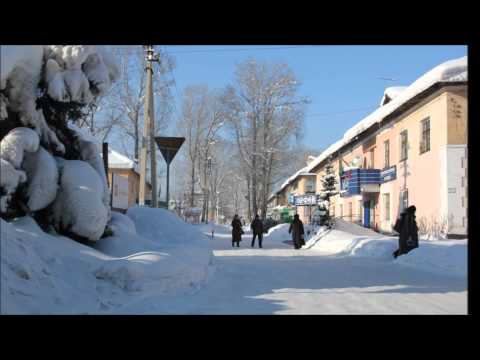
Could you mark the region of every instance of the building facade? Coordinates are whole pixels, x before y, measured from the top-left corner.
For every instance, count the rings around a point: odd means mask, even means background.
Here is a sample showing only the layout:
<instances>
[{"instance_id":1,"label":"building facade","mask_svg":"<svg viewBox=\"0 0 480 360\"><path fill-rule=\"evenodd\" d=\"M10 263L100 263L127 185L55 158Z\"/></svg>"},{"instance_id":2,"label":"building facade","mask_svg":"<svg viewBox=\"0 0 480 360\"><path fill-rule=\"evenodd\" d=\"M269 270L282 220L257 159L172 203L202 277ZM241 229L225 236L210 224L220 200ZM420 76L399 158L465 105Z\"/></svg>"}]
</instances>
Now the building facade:
<instances>
[{"instance_id":1,"label":"building facade","mask_svg":"<svg viewBox=\"0 0 480 360\"><path fill-rule=\"evenodd\" d=\"M134 161L115 151L110 149L109 151L108 164L108 183L111 191L113 191L114 181L114 174L127 179L128 183L128 207L133 206L139 202L140 175ZM151 185L147 183L146 196L145 195L146 201L151 200ZM116 209L120 211L125 209Z\"/></svg>"},{"instance_id":2,"label":"building facade","mask_svg":"<svg viewBox=\"0 0 480 360\"><path fill-rule=\"evenodd\" d=\"M466 58L462 58L441 65L420 78L409 87L397 88L394 94L385 92L380 108L347 132L342 140L334 144L302 171L316 174L316 192L321 193L321 180L328 162L333 165L337 178L339 194L330 199L330 212L337 217L386 233L392 232L392 227L402 210L411 205L417 206L417 221L423 231L441 231L451 236L465 236L468 232L467 216L468 212L467 184L468 176L467 130L468 126L468 90ZM289 191L286 186L276 193L282 196Z\"/></svg>"}]
</instances>

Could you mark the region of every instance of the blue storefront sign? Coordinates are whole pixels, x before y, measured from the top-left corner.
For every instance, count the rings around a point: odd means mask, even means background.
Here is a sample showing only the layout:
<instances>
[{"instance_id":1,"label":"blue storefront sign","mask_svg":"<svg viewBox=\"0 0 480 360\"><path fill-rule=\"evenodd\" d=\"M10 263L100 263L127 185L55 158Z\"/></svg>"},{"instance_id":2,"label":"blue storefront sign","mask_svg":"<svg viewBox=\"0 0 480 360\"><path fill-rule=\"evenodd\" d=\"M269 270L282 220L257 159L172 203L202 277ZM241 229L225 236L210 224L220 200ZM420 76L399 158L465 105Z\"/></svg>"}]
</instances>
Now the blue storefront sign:
<instances>
[{"instance_id":1,"label":"blue storefront sign","mask_svg":"<svg viewBox=\"0 0 480 360\"><path fill-rule=\"evenodd\" d=\"M383 183L396 179L396 167L395 165L382 171L380 174Z\"/></svg>"},{"instance_id":2,"label":"blue storefront sign","mask_svg":"<svg viewBox=\"0 0 480 360\"><path fill-rule=\"evenodd\" d=\"M381 184L382 180L379 169L352 169L344 172L341 176L341 184L342 196L346 197L347 196L359 195L361 192L361 186L367 184Z\"/></svg>"},{"instance_id":3,"label":"blue storefront sign","mask_svg":"<svg viewBox=\"0 0 480 360\"><path fill-rule=\"evenodd\" d=\"M307 206L316 205L317 203L317 196L313 194L311 195L305 195L295 196L294 199L294 205L297 206Z\"/></svg>"}]
</instances>

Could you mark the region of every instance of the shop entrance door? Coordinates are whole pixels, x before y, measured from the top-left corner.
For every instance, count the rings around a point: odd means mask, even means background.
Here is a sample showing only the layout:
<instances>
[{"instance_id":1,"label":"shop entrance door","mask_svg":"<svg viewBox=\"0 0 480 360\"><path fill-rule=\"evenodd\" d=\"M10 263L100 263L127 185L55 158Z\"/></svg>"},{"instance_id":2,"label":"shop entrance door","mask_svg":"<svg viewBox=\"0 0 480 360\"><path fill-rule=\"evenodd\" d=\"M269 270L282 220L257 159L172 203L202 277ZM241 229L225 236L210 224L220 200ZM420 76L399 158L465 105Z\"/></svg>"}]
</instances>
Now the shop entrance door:
<instances>
[{"instance_id":1,"label":"shop entrance door","mask_svg":"<svg viewBox=\"0 0 480 360\"><path fill-rule=\"evenodd\" d=\"M363 206L363 215L364 213L363 220L363 226L367 228L371 227L370 226L370 200L366 200L368 201L364 201Z\"/></svg>"}]
</instances>

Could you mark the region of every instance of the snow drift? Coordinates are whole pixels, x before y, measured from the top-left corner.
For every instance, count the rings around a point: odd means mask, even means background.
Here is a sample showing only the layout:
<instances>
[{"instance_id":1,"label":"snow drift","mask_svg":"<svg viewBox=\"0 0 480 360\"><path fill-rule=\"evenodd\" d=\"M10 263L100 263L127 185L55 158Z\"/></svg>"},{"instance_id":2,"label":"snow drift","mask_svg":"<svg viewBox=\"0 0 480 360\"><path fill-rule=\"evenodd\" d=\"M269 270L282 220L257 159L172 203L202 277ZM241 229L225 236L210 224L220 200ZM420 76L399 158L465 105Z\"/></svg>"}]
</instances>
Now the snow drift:
<instances>
[{"instance_id":1,"label":"snow drift","mask_svg":"<svg viewBox=\"0 0 480 360\"><path fill-rule=\"evenodd\" d=\"M329 231L323 231L310 239L304 247L319 251L340 256L351 256L370 257L393 262L399 264L449 276L466 277L467 273L467 240L456 240L420 241L419 248L413 250L406 254L394 259L392 254L398 247L398 237L384 236L375 232L352 223L337 219L335 228Z\"/></svg>"},{"instance_id":2,"label":"snow drift","mask_svg":"<svg viewBox=\"0 0 480 360\"><path fill-rule=\"evenodd\" d=\"M112 213L113 236L96 242L93 248L64 237L46 234L30 216L19 218L9 223L0 219L1 241L1 287L2 301L1 314L109 314L122 313L125 307L135 307L136 302L154 301L160 297L191 293L195 291L207 281L213 270L212 253L208 239L193 226L183 222L174 214L163 209L131 209L127 215ZM140 234L136 231L148 223L148 227L159 222L169 228L161 232L146 230Z\"/></svg>"}]
</instances>

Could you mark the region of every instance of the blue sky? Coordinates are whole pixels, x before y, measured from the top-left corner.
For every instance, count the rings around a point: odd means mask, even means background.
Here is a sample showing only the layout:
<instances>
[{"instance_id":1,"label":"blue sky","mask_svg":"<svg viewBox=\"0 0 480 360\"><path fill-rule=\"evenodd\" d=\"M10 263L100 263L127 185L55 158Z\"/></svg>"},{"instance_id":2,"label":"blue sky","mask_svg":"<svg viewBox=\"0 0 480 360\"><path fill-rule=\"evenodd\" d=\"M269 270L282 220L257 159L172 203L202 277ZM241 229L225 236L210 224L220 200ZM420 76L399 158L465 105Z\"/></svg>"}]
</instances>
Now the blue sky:
<instances>
[{"instance_id":1,"label":"blue sky","mask_svg":"<svg viewBox=\"0 0 480 360\"><path fill-rule=\"evenodd\" d=\"M291 67L302 83L300 95L308 97L311 101L306 110L304 144L315 149L323 149L341 137L346 130L378 107L385 88L389 86L409 85L420 76L442 62L467 55L467 46L364 46L314 46L296 47L241 45L243 46L200 46L164 46L165 50L175 57L177 66L174 72L177 87L173 89L175 96L180 96L186 86L196 84L205 84L212 88L221 88L234 80L235 65L250 58L271 62L285 62ZM395 78L395 82L380 78Z\"/></svg>"}]
</instances>

